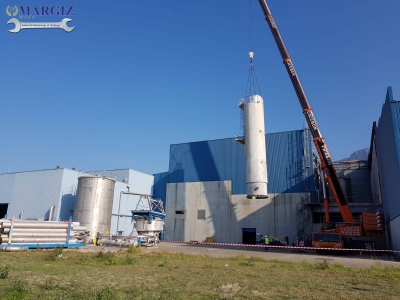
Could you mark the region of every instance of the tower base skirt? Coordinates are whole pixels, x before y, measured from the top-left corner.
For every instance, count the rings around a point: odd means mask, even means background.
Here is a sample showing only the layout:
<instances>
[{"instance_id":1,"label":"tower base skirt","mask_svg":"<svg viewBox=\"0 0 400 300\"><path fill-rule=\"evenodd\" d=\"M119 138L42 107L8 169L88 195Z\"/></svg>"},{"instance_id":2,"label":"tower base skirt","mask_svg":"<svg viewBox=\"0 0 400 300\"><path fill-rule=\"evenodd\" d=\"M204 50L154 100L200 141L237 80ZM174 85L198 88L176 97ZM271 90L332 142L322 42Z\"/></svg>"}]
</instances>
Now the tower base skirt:
<instances>
[{"instance_id":1,"label":"tower base skirt","mask_svg":"<svg viewBox=\"0 0 400 300\"><path fill-rule=\"evenodd\" d=\"M254 183L247 183L247 197L245 198L252 199L263 199L268 198L267 191L267 184L264 182L258 182Z\"/></svg>"}]
</instances>

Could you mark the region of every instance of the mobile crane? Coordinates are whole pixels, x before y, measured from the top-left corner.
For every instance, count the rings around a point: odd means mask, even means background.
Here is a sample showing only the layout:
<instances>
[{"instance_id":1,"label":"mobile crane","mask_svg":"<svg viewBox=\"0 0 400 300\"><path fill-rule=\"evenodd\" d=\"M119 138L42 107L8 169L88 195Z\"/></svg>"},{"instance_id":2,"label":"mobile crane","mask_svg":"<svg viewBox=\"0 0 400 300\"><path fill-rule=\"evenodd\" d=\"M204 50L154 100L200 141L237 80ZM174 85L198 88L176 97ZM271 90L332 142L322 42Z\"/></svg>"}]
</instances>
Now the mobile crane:
<instances>
[{"instance_id":1,"label":"mobile crane","mask_svg":"<svg viewBox=\"0 0 400 300\"><path fill-rule=\"evenodd\" d=\"M383 226L376 224L374 214L363 213L362 219L362 223L356 223L341 185L326 144L305 93L301 84L293 63L285 46L282 38L269 8L265 0L258 0L282 58L287 71L301 106L313 139L316 148L321 161L322 176L326 176L326 179L333 193L335 201L339 209L344 222L343 224L329 223L328 201L324 194L324 199L326 222L322 224L320 232L312 233L312 241L313 247L328 248L345 248L349 247L349 237L361 238L370 235L366 232L378 231L383 233ZM376 220L383 217L376 215Z\"/></svg>"}]
</instances>

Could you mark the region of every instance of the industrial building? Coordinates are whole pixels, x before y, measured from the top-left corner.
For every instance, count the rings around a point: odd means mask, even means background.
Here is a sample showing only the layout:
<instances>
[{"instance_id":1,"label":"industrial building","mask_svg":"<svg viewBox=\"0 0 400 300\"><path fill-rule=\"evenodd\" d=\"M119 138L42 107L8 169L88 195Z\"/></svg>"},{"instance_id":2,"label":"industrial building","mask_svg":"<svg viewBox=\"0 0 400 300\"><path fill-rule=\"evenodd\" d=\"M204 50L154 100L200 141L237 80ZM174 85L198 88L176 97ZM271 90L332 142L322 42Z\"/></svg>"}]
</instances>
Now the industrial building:
<instances>
[{"instance_id":1,"label":"industrial building","mask_svg":"<svg viewBox=\"0 0 400 300\"><path fill-rule=\"evenodd\" d=\"M77 196L78 178L85 175L101 175L115 180L114 195L112 201L112 211L110 232L116 235L117 231L118 218L117 214L126 215L131 215L130 210L135 209L139 198L138 196L121 194L121 191L128 191L128 186L130 191L143 194L151 194L153 182L153 176L130 169L118 170L106 170L86 172L63 168L58 168L54 169L0 174L0 219L7 215L9 218L24 219L33 219L37 218L47 220L49 220L50 208L55 205L53 220L68 220L70 216L74 216L74 209ZM133 228L130 217L121 217L118 230L125 234L129 234Z\"/></svg>"},{"instance_id":2,"label":"industrial building","mask_svg":"<svg viewBox=\"0 0 400 300\"><path fill-rule=\"evenodd\" d=\"M315 189L315 179L312 166L312 156L310 132L306 129L286 132L266 134L266 141L268 168L268 199L246 199L245 148L233 138L173 145L170 146L169 172L151 175L142 173L131 169L118 170L82 171L60 168L48 170L0 174L0 201L3 215L14 218L37 218L48 219L50 207L55 206L53 220L67 220L74 215L79 177L90 175L101 175L115 180L115 185L110 232L114 234L119 230L128 235L132 229L131 219L127 216L136 205L138 197L121 194L121 191L129 191L137 193L150 194L164 201L167 213L165 238L192 239L196 236L176 236L172 234L174 223L169 219L181 218L175 211L186 209L185 218L189 212L189 202L195 199L189 194L189 190L200 192L202 185L213 190L215 184L225 188L225 194L215 197L203 198L212 209L219 201L223 201L228 214L221 213L214 221L214 227L229 222L237 223L237 230L230 226L232 234L220 236L211 230L201 233L201 237L214 236L217 240L242 242L242 228L255 228L259 231L273 235L288 235L293 242L299 231L297 225L302 222L303 214L299 212L310 199ZM205 208L204 214L199 207L195 211L196 215L200 211L199 219L205 222L215 215L215 211ZM179 186L178 191L188 189L186 194L177 194L178 199L183 199L187 204L175 207L173 195L173 189ZM120 218L120 225L117 229L118 213L126 216ZM249 201L258 201L253 203L249 206ZM200 190L196 182L200 182ZM268 226L272 222L275 227ZM195 224L196 228L200 228L199 224ZM311 232L310 226L307 232ZM276 220L272 221L274 215Z\"/></svg>"},{"instance_id":3,"label":"industrial building","mask_svg":"<svg viewBox=\"0 0 400 300\"><path fill-rule=\"evenodd\" d=\"M234 138L184 143L170 145L169 168L167 172L150 175L130 169L90 171L86 172L62 168L25 172L0 174L0 217L49 219L50 209L54 206L53 220L68 220L74 213L77 195L78 179L83 176L101 176L115 180L110 230L112 234L129 234L132 229L131 210L135 209L138 199L138 195L127 195L120 192L129 192L150 195L162 200L166 209L165 240L202 241L211 236L217 242L242 243L253 243L256 233L275 237L288 236L290 244L300 240L309 241L313 231L317 231L325 218L321 181L320 164L312 149L311 132L307 128L287 132L269 133L265 135L268 191L268 198L258 199L249 199L246 183L246 148ZM389 87L378 124L374 123L368 160L350 160L333 163L355 219L359 221L362 212L385 212L388 248L400 249L400 205L397 197L400 193L398 182L400 174L400 110L399 101L394 101ZM343 222L331 190L327 187L331 222Z\"/></svg>"},{"instance_id":4,"label":"industrial building","mask_svg":"<svg viewBox=\"0 0 400 300\"><path fill-rule=\"evenodd\" d=\"M383 205L389 245L392 249L400 249L400 183L400 101L395 101L393 98L392 88L390 86L387 90L386 97L378 123L374 123L372 134L369 160L371 168L371 174L372 196L377 199L381 199Z\"/></svg>"},{"instance_id":5,"label":"industrial building","mask_svg":"<svg viewBox=\"0 0 400 300\"><path fill-rule=\"evenodd\" d=\"M308 207L316 193L310 133L307 129L265 134L268 169L268 199L247 199L245 155L245 147L232 138L170 145L169 172L154 174L154 184L153 191L155 198L159 198L166 202L166 227L165 238L171 240L192 240L203 241L208 237L214 237L217 242L245 243L248 231L265 235L280 236L288 236L290 241L296 242L297 236L311 235L312 226L304 226L304 215L310 216L311 212Z\"/></svg>"}]
</instances>

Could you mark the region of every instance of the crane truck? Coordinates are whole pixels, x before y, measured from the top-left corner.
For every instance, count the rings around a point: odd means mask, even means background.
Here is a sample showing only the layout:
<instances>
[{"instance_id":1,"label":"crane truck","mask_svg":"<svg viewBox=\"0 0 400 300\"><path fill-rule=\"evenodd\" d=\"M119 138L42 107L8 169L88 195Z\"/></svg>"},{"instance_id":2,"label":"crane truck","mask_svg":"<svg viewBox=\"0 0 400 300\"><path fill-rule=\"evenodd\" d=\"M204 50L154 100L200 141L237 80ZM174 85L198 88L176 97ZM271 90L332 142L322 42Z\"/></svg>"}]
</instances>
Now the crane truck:
<instances>
[{"instance_id":1,"label":"crane truck","mask_svg":"<svg viewBox=\"0 0 400 300\"><path fill-rule=\"evenodd\" d=\"M318 248L348 248L369 246L375 239L383 237L383 217L381 213L374 214L363 213L361 217L360 223L356 223L341 185L339 179L326 143L322 135L312 109L299 79L298 75L281 36L276 23L267 4L266 0L258 0L277 46L290 79L294 88L310 131L321 162L322 173L322 177L326 177L327 182L331 189L336 203L339 208L344 223L337 223L329 222L328 199L324 196L325 216L325 221L322 225L320 231L312 233L312 246Z\"/></svg>"}]
</instances>

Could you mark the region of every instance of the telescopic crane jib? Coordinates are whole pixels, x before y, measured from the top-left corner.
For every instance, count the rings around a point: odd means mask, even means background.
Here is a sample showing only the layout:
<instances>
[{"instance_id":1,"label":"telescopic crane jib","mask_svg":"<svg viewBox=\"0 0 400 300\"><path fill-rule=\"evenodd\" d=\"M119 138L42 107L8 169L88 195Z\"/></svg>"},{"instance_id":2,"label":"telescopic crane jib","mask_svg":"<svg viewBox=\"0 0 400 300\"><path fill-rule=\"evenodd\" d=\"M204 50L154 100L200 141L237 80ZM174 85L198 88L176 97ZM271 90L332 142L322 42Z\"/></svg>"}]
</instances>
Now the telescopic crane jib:
<instances>
[{"instance_id":1,"label":"telescopic crane jib","mask_svg":"<svg viewBox=\"0 0 400 300\"><path fill-rule=\"evenodd\" d=\"M308 125L312 135L314 143L320 157L322 168L327 177L327 181L331 188L336 202L339 208L344 222L349 223L353 223L355 222L344 193L340 183L325 141L321 133L318 125L301 84L293 63L288 53L273 17L265 0L259 0L262 9L280 53L298 98Z\"/></svg>"}]
</instances>

